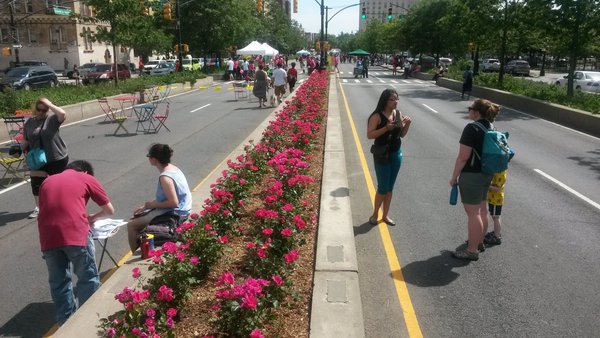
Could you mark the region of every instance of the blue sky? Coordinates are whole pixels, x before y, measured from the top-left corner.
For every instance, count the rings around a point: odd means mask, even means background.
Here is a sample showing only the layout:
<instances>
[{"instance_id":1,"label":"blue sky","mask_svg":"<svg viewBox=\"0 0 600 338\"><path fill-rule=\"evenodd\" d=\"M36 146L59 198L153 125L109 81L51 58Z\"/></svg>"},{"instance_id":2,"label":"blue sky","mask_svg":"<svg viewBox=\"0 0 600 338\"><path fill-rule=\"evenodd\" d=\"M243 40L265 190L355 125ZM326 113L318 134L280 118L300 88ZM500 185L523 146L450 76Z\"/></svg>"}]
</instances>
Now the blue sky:
<instances>
[{"instance_id":1,"label":"blue sky","mask_svg":"<svg viewBox=\"0 0 600 338\"><path fill-rule=\"evenodd\" d=\"M292 13L292 18L300 23L306 32L311 32L316 33L320 31L320 7L317 1L320 3L321 0L298 0L298 13ZM356 6L347 9L339 13L329 22L328 33L337 35L342 32L347 33L358 31L360 6ZM353 1L345 0L324 0L325 6L330 7L329 14L330 17L340 9L353 3Z\"/></svg>"}]
</instances>

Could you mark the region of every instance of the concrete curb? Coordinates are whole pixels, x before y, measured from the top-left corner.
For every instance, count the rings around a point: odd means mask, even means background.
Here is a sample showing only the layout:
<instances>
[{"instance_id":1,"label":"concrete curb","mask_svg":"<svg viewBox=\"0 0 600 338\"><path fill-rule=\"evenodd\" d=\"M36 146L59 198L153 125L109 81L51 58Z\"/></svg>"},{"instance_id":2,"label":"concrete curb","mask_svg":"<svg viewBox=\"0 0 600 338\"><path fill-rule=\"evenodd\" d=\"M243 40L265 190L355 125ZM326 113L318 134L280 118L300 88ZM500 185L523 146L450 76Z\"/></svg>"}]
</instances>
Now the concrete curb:
<instances>
[{"instance_id":1,"label":"concrete curb","mask_svg":"<svg viewBox=\"0 0 600 338\"><path fill-rule=\"evenodd\" d=\"M312 304L310 331L310 337L316 338L335 337L364 337L364 326L358 276L358 268L353 228L351 207L345 161L345 157L337 90L337 77L330 75L330 89L324 162L322 180L319 222Z\"/></svg>"},{"instance_id":2,"label":"concrete curb","mask_svg":"<svg viewBox=\"0 0 600 338\"><path fill-rule=\"evenodd\" d=\"M123 265L116 269L111 276L77 312L61 327L51 336L57 338L92 338L99 337L97 326L100 318L105 318L122 309L122 305L113 297L125 287L135 287L135 282L130 273L134 267L139 267L144 276L149 276L147 268L151 264L149 260L143 260L137 255L129 258ZM216 181L222 175L222 171L227 169L227 159L232 159L245 152L244 147L252 140L258 142L262 138L262 134L277 112L283 108L285 101L295 96L295 91L270 113L266 119L243 141L210 173L196 190L192 192L193 200L192 211L198 211L203 205L203 201L210 196L210 185Z\"/></svg>"},{"instance_id":3,"label":"concrete curb","mask_svg":"<svg viewBox=\"0 0 600 338\"><path fill-rule=\"evenodd\" d=\"M61 107L67 112L67 119L65 123L69 124L81 121L88 118L104 116L103 112L99 106L96 100L87 101ZM206 78L196 81L192 88L189 84L183 85L180 83L173 84L173 89L170 96L179 95L192 92L202 86L208 86L212 85L213 81L212 77L206 77ZM4 126L0 126L0 144L9 140L7 128ZM119 94L108 98L108 99L124 95L126 94Z\"/></svg>"}]
</instances>

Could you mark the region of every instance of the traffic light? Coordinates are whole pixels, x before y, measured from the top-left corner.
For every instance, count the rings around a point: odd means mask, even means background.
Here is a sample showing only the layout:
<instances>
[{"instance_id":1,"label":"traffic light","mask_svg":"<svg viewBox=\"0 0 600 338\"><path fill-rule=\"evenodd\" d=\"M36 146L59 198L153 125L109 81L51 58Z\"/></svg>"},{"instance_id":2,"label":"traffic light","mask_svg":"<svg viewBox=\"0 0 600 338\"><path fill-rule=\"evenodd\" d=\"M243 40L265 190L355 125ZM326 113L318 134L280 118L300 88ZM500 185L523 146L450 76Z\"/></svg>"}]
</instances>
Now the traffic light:
<instances>
[{"instance_id":1,"label":"traffic light","mask_svg":"<svg viewBox=\"0 0 600 338\"><path fill-rule=\"evenodd\" d=\"M258 13L262 13L263 11L263 0L257 0L257 11Z\"/></svg>"},{"instance_id":2,"label":"traffic light","mask_svg":"<svg viewBox=\"0 0 600 338\"><path fill-rule=\"evenodd\" d=\"M298 0L294 0L293 3L293 13L298 13Z\"/></svg>"},{"instance_id":3,"label":"traffic light","mask_svg":"<svg viewBox=\"0 0 600 338\"><path fill-rule=\"evenodd\" d=\"M392 7L390 3L390 7L388 9L388 15L387 17L390 22L393 18L392 13Z\"/></svg>"},{"instance_id":4,"label":"traffic light","mask_svg":"<svg viewBox=\"0 0 600 338\"><path fill-rule=\"evenodd\" d=\"M366 8L364 7L362 7L361 12L361 19L366 19Z\"/></svg>"},{"instance_id":5,"label":"traffic light","mask_svg":"<svg viewBox=\"0 0 600 338\"><path fill-rule=\"evenodd\" d=\"M171 5L170 3L166 3L163 7L163 18L167 21L171 21L172 19L172 10Z\"/></svg>"}]
</instances>

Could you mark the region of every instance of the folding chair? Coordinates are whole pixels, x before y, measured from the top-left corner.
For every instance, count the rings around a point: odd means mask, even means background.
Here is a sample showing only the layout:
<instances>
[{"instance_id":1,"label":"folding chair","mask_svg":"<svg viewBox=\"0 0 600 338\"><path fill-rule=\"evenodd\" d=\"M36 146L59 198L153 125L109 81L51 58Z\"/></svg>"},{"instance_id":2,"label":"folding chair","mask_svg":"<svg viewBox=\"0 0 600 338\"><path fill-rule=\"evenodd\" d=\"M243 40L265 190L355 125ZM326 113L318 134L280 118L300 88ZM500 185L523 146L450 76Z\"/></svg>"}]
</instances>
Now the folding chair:
<instances>
[{"instance_id":1,"label":"folding chair","mask_svg":"<svg viewBox=\"0 0 600 338\"><path fill-rule=\"evenodd\" d=\"M103 122L108 121L114 122L115 120L114 118L115 114L113 109L110 105L108 99L105 97L103 97L98 99L98 103L100 107L105 115L105 118Z\"/></svg>"},{"instance_id":2,"label":"folding chair","mask_svg":"<svg viewBox=\"0 0 600 338\"><path fill-rule=\"evenodd\" d=\"M234 87L234 91L235 99L237 100L240 98L249 98L248 91L246 85L242 82L238 82L240 83L233 83Z\"/></svg>"},{"instance_id":3,"label":"folding chair","mask_svg":"<svg viewBox=\"0 0 600 338\"><path fill-rule=\"evenodd\" d=\"M124 123L127 119L127 116L119 116L113 109L110 105L107 98L104 97L97 100L99 104L106 116L104 121L107 121L107 119L112 122L117 122L117 127L113 135L116 135L119 130L122 129L128 134L129 133L125 126L124 127Z\"/></svg>"},{"instance_id":4,"label":"folding chair","mask_svg":"<svg viewBox=\"0 0 600 338\"><path fill-rule=\"evenodd\" d=\"M24 160L24 156L22 154L18 157L6 156L5 157L3 151L0 151L0 165L4 168L4 172L1 178L0 177L0 182L4 181L7 176L9 177L8 183L5 185L7 186L11 184L13 180L25 179L24 174L20 174L19 171Z\"/></svg>"},{"instance_id":5,"label":"folding chair","mask_svg":"<svg viewBox=\"0 0 600 338\"><path fill-rule=\"evenodd\" d=\"M156 99L154 99L158 101L158 103L168 102L166 103L170 103L169 96L171 92L171 86L169 85L165 86L160 86L158 87L159 91L157 92Z\"/></svg>"},{"instance_id":6,"label":"folding chair","mask_svg":"<svg viewBox=\"0 0 600 338\"><path fill-rule=\"evenodd\" d=\"M168 101L166 104L166 109L164 114L154 114L153 116L158 122L158 124L155 129L155 132L157 132L163 127L168 131L170 132L170 130L165 124L166 121L169 115L170 109L170 104Z\"/></svg>"}]
</instances>

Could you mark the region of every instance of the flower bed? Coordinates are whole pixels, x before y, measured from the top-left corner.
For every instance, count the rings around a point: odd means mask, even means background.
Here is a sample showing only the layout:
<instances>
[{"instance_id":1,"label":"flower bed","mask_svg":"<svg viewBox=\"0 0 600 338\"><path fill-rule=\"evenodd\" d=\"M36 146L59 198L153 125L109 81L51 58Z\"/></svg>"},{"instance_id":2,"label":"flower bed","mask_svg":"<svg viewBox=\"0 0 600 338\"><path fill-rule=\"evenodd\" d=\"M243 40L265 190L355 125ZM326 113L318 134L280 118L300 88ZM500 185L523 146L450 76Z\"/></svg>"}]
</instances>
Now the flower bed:
<instances>
[{"instance_id":1,"label":"flower bed","mask_svg":"<svg viewBox=\"0 0 600 338\"><path fill-rule=\"evenodd\" d=\"M147 279L134 269L133 275L139 282L135 289L126 288L115 297L125 307L122 311L101 320L100 326L106 336L135 337L215 336L258 337L269 335L285 336L281 328L295 304L302 303L305 327L299 329L304 337L308 335L308 304L312 278L314 241L318 207L327 97L328 73L314 72L265 130L261 142L247 145L244 154L228 162L228 168L211 187L211 192L200 212L192 214L190 221L183 224L177 229L181 237L180 244L166 242L161 249L151 252L154 275Z\"/></svg>"}]
</instances>

